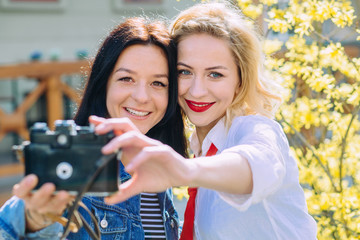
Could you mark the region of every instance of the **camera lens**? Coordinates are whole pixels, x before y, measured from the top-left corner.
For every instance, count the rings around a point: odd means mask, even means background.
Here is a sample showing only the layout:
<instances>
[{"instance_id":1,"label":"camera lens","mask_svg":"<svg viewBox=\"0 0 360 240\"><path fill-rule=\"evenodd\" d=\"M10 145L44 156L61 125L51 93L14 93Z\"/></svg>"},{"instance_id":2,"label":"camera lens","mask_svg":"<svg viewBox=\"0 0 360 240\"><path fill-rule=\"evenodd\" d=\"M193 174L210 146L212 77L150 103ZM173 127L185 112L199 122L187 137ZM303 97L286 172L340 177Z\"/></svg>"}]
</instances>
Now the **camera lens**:
<instances>
[{"instance_id":1,"label":"camera lens","mask_svg":"<svg viewBox=\"0 0 360 240\"><path fill-rule=\"evenodd\" d=\"M72 173L73 173L73 169L72 165L67 162L60 162L56 168L56 173L59 178L65 180L71 177Z\"/></svg>"}]
</instances>

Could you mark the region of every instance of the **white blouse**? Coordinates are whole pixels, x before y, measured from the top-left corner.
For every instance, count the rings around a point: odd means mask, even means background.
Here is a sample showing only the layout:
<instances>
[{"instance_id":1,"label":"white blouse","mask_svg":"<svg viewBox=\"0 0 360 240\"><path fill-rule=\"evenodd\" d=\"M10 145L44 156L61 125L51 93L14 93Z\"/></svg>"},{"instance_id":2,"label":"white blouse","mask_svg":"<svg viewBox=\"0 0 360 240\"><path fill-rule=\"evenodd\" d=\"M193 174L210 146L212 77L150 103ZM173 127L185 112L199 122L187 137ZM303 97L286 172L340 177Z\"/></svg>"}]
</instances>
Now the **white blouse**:
<instances>
[{"instance_id":1,"label":"white blouse","mask_svg":"<svg viewBox=\"0 0 360 240\"><path fill-rule=\"evenodd\" d=\"M247 159L251 167L253 179L253 193L246 195L229 194L199 187L196 199L194 231L197 240L225 239L268 240L277 239L290 240L309 240L316 239L316 222L308 213L304 193L299 183L298 168L295 159L291 156L287 139L281 127L277 122L261 116L242 116L234 119L228 132L224 125L224 119L220 120L211 130L203 141L201 155L205 155L212 142L218 149L217 155L223 152L236 152ZM190 145L195 155L199 156L200 148L196 133L191 136Z\"/></svg>"}]
</instances>

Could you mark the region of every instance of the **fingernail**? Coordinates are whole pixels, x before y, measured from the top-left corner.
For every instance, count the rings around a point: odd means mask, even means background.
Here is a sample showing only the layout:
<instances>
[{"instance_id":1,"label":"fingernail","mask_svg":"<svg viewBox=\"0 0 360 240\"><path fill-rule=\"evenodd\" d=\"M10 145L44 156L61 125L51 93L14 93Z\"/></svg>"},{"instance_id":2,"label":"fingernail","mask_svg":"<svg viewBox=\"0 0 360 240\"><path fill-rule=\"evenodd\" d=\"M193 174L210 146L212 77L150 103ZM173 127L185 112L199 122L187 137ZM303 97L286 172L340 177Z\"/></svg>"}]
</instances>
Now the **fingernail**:
<instances>
[{"instance_id":1,"label":"fingernail","mask_svg":"<svg viewBox=\"0 0 360 240\"><path fill-rule=\"evenodd\" d=\"M95 129L97 130L101 130L105 128L105 125L101 124L97 125Z\"/></svg>"},{"instance_id":2,"label":"fingernail","mask_svg":"<svg viewBox=\"0 0 360 240\"><path fill-rule=\"evenodd\" d=\"M133 165L134 164L130 163L125 167L125 171L128 172L132 172Z\"/></svg>"},{"instance_id":3,"label":"fingernail","mask_svg":"<svg viewBox=\"0 0 360 240\"><path fill-rule=\"evenodd\" d=\"M27 176L25 180L25 183L28 184L32 184L35 180L35 175L31 174Z\"/></svg>"},{"instance_id":4,"label":"fingernail","mask_svg":"<svg viewBox=\"0 0 360 240\"><path fill-rule=\"evenodd\" d=\"M105 145L102 149L102 151L106 153L110 152L111 148L112 148L111 145Z\"/></svg>"}]
</instances>

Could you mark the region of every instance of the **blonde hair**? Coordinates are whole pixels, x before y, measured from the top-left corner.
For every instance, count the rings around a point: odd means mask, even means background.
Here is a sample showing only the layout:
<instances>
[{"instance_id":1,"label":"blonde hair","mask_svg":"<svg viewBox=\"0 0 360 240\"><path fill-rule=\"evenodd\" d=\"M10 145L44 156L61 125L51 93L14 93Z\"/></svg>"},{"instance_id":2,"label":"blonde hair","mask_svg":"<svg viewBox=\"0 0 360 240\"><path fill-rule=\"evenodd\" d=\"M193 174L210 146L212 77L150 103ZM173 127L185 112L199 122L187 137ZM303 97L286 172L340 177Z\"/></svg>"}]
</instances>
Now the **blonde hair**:
<instances>
[{"instance_id":1,"label":"blonde hair","mask_svg":"<svg viewBox=\"0 0 360 240\"><path fill-rule=\"evenodd\" d=\"M238 116L259 114L273 119L278 104L282 99L275 94L271 93L267 87L274 84L264 75L263 66L264 58L262 52L262 48L259 36L240 11L234 6L227 2L215 3L201 3L193 6L181 12L172 23L170 30L172 37L177 44L184 38L190 35L200 33L205 33L217 38L226 40L234 56L236 64L239 70L239 90L226 112L226 125L229 126L233 118Z\"/></svg>"}]
</instances>

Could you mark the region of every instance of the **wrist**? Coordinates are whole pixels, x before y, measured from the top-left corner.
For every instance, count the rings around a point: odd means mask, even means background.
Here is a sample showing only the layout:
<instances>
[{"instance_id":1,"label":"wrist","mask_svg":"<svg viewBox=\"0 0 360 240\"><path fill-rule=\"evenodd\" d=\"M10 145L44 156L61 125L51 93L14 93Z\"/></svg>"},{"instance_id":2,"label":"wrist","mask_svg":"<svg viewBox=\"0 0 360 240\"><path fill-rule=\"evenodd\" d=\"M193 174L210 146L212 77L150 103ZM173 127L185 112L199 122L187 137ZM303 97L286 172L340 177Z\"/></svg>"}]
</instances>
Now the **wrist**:
<instances>
[{"instance_id":1,"label":"wrist","mask_svg":"<svg viewBox=\"0 0 360 240\"><path fill-rule=\"evenodd\" d=\"M26 209L25 212L26 230L26 232L35 232L40 230L52 224L54 222L50 220L43 215L35 212L28 209Z\"/></svg>"},{"instance_id":2,"label":"wrist","mask_svg":"<svg viewBox=\"0 0 360 240\"><path fill-rule=\"evenodd\" d=\"M186 159L186 169L184 172L183 176L184 182L182 185L192 187L198 187L197 178L198 178L199 170L199 165L198 165L196 160L194 158L192 159Z\"/></svg>"}]
</instances>

